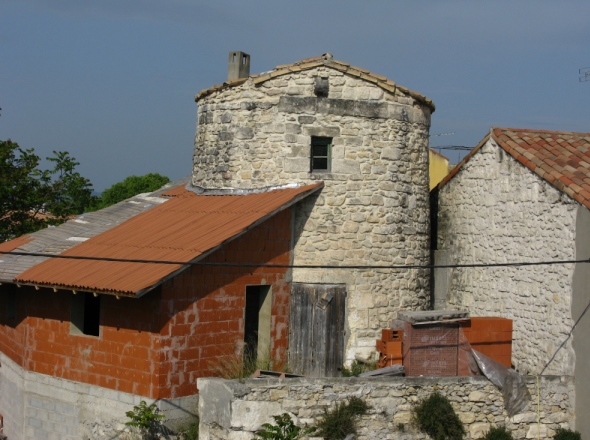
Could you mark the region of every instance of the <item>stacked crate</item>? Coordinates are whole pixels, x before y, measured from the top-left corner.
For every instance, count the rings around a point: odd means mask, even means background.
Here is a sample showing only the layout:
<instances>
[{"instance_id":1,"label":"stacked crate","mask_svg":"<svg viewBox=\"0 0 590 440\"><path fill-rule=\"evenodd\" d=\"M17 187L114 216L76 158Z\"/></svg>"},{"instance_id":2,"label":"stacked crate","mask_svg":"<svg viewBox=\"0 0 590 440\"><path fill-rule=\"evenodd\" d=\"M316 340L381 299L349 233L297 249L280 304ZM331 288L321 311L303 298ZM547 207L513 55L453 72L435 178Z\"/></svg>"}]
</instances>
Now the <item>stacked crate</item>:
<instances>
[{"instance_id":1,"label":"stacked crate","mask_svg":"<svg viewBox=\"0 0 590 440\"><path fill-rule=\"evenodd\" d=\"M489 357L507 367L511 368L512 339L513 323L510 319L495 317L472 317L471 319L462 323L461 326L463 333L473 349Z\"/></svg>"},{"instance_id":2,"label":"stacked crate","mask_svg":"<svg viewBox=\"0 0 590 440\"><path fill-rule=\"evenodd\" d=\"M406 322L403 352L403 363L406 376L458 376L459 347L459 324L453 324L412 325Z\"/></svg>"},{"instance_id":3,"label":"stacked crate","mask_svg":"<svg viewBox=\"0 0 590 440\"><path fill-rule=\"evenodd\" d=\"M397 364L402 364L402 352L403 330L399 329L382 329L382 338L376 340L376 347L379 354L379 361L376 368L382 368Z\"/></svg>"},{"instance_id":4,"label":"stacked crate","mask_svg":"<svg viewBox=\"0 0 590 440\"><path fill-rule=\"evenodd\" d=\"M378 369L398 364L403 364L406 376L469 376L477 373L478 367L474 365L470 349L472 348L509 368L511 367L512 336L512 320L498 317L472 317L456 323L440 323L421 325L414 325L406 321L396 321L396 328L382 329L382 338L376 341L376 347L379 354Z\"/></svg>"}]
</instances>

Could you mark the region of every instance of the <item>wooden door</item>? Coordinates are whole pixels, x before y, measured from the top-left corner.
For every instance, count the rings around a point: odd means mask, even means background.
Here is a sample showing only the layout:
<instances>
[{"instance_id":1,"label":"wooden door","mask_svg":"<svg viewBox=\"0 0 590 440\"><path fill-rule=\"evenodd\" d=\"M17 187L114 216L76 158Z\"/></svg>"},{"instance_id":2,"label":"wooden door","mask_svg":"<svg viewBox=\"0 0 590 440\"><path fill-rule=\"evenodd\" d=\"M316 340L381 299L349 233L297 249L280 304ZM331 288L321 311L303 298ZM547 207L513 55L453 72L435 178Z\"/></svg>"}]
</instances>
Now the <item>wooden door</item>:
<instances>
[{"instance_id":1,"label":"wooden door","mask_svg":"<svg viewBox=\"0 0 590 440\"><path fill-rule=\"evenodd\" d=\"M340 375L339 370L343 366L344 356L344 335L346 286L338 284L313 284L293 283L290 300L290 310L289 367L293 373L300 374L310 377L332 377Z\"/></svg>"}]
</instances>

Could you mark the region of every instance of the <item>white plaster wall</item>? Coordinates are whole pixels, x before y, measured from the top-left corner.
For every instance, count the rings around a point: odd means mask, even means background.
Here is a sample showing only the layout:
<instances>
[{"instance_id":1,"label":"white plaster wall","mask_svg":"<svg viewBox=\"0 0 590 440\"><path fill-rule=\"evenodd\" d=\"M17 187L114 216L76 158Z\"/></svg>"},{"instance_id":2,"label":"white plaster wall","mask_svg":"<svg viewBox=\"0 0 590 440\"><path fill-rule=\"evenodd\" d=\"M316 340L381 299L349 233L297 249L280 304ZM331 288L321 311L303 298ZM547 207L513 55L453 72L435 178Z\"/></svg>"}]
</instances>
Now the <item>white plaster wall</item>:
<instances>
[{"instance_id":1,"label":"white plaster wall","mask_svg":"<svg viewBox=\"0 0 590 440\"><path fill-rule=\"evenodd\" d=\"M428 135L431 111L403 93L392 94L371 83L326 67L318 68L273 78L256 87L250 79L243 85L217 92L199 101L198 124L195 142L193 184L208 188L256 188L293 182L309 183L321 180L326 184L321 194L310 197L296 206L294 265L358 265L429 264ZM356 353L366 356L375 351L375 338L380 328L387 327L399 309L419 309L428 306L429 279L427 270L323 270L293 269L293 281L311 283L347 283L347 359L353 359ZM311 135L333 137L331 173L310 173L309 165ZM329 98L314 98L315 77L327 77L329 82Z\"/></svg>"},{"instance_id":2,"label":"white plaster wall","mask_svg":"<svg viewBox=\"0 0 590 440\"><path fill-rule=\"evenodd\" d=\"M481 263L499 263L575 259L575 223L578 204L515 160L490 139L439 192L438 252L450 264ZM518 371L533 374L573 374L575 358L568 334L572 326L571 307L573 265L545 266L447 269L447 291L436 290L437 297L445 297L449 308L467 309L475 316L501 316L514 319L513 363Z\"/></svg>"}]
</instances>

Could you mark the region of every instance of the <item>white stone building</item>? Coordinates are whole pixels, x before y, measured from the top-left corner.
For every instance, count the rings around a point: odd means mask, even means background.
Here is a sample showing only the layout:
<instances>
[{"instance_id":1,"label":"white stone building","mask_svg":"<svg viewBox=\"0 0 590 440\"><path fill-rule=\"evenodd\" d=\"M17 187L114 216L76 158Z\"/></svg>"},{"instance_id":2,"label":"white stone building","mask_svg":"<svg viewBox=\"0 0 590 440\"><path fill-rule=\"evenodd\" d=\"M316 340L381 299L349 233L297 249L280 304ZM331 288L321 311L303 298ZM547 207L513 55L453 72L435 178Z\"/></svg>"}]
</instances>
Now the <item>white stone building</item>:
<instances>
[{"instance_id":1,"label":"white stone building","mask_svg":"<svg viewBox=\"0 0 590 440\"><path fill-rule=\"evenodd\" d=\"M433 209L437 210L438 220L433 226L437 239L435 264L507 263L564 260L587 260L590 256L590 134L496 128L492 130L433 192ZM585 437L590 436L590 420L582 416L590 405L590 344L586 341L590 328L590 314L586 313L590 300L590 264L578 263L555 265L437 269L435 273L435 300L438 307L469 309L472 315L509 317L514 320L513 363L517 370L526 374L575 375L577 428Z\"/></svg>"},{"instance_id":2,"label":"white stone building","mask_svg":"<svg viewBox=\"0 0 590 440\"><path fill-rule=\"evenodd\" d=\"M435 107L430 100L381 76L336 60L329 54L278 67L263 74L248 76L249 69L242 69L243 78L234 78L235 63L249 64L249 56L239 52L230 55L230 81L198 93L198 116L192 184L204 191L253 191L279 185L323 181L325 185L321 193L304 202L296 214L293 264L297 266L322 265L347 266L429 264L428 143L430 117ZM297 268L292 271L292 283L308 286L338 285L344 289L346 297L345 315L339 324L345 336L346 360L374 352L376 331L387 326L399 309L421 309L429 305L429 273L425 270L357 269L336 270ZM292 323L291 333L302 330Z\"/></svg>"}]
</instances>

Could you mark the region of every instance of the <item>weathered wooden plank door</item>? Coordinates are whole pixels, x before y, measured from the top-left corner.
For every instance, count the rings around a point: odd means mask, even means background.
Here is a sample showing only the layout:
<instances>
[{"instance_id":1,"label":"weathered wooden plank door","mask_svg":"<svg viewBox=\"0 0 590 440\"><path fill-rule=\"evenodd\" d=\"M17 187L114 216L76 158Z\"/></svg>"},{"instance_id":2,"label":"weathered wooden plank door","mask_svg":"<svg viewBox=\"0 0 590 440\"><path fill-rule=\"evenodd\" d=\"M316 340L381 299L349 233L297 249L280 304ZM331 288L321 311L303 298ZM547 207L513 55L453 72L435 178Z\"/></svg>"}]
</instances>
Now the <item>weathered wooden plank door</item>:
<instances>
[{"instance_id":1,"label":"weathered wooden plank door","mask_svg":"<svg viewBox=\"0 0 590 440\"><path fill-rule=\"evenodd\" d=\"M333 284L313 284L293 283L290 300L290 310L289 367L295 373L311 377L328 377L339 376L339 369L343 366L344 354L344 333L346 286Z\"/></svg>"}]
</instances>

